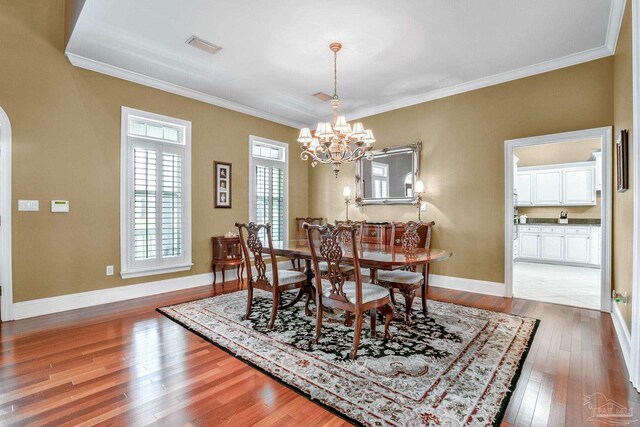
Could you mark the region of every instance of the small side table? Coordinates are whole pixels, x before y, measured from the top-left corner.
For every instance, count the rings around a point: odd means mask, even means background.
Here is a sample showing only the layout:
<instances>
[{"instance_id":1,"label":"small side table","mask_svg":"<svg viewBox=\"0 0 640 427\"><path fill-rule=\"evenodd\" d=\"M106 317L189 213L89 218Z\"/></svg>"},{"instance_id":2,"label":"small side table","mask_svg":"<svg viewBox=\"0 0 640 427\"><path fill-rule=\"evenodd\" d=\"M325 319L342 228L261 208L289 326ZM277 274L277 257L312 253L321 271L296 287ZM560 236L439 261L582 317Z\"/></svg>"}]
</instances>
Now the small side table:
<instances>
[{"instance_id":1,"label":"small side table","mask_svg":"<svg viewBox=\"0 0 640 427\"><path fill-rule=\"evenodd\" d=\"M238 280L243 283L244 267L241 244L239 237L232 237L228 238L223 236L215 236L211 238L213 250L212 262L213 278L213 285L216 285L216 268L220 266L222 273L222 281L224 284L225 278L225 269L230 266L235 266L236 268Z\"/></svg>"}]
</instances>

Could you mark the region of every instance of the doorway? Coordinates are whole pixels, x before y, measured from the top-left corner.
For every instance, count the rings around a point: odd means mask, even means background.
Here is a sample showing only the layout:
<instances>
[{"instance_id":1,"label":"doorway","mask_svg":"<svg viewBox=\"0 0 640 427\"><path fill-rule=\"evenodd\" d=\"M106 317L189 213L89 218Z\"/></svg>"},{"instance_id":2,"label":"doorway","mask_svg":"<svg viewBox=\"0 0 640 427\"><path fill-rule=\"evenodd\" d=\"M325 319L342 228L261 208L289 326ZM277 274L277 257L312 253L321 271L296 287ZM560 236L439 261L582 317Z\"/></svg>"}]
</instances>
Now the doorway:
<instances>
[{"instance_id":1,"label":"doorway","mask_svg":"<svg viewBox=\"0 0 640 427\"><path fill-rule=\"evenodd\" d=\"M611 127L505 141L505 283L508 296L599 310L609 312L611 308L610 286L611 222Z\"/></svg>"},{"instance_id":2,"label":"doorway","mask_svg":"<svg viewBox=\"0 0 640 427\"><path fill-rule=\"evenodd\" d=\"M13 306L11 232L11 145L12 139L11 126L7 115L4 110L0 107L0 285L1 289L0 298L0 321L4 321L13 320Z\"/></svg>"}]
</instances>

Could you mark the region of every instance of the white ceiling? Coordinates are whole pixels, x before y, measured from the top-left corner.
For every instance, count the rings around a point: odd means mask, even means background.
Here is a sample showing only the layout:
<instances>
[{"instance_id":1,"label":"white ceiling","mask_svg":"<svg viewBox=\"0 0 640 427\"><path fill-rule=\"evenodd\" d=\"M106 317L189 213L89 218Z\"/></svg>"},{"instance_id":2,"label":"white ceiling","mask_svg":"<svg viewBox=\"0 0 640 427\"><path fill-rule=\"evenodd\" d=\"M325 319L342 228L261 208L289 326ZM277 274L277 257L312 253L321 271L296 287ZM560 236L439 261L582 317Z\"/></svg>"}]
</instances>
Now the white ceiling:
<instances>
[{"instance_id":1,"label":"white ceiling","mask_svg":"<svg viewBox=\"0 0 640 427\"><path fill-rule=\"evenodd\" d=\"M293 126L307 125L330 116L330 105L311 96L320 90L332 95L332 54L327 47L331 41L343 42L344 47L338 57L338 92L342 101L341 111L351 118L357 118L610 55L615 48L624 2L620 0L352 0L348 1L330 0L233 0L87 0L67 48L67 55L73 64ZM213 56L185 44L192 34L222 47L222 51Z\"/></svg>"}]
</instances>

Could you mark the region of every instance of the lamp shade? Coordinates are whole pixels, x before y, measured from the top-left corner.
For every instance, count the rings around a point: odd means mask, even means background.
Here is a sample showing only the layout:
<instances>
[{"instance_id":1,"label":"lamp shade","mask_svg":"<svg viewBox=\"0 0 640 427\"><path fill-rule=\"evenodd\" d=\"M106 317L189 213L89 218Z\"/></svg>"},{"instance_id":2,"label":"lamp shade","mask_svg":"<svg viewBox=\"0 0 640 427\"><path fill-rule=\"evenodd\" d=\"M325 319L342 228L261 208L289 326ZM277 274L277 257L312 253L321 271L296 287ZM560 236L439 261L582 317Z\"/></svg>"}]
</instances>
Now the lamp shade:
<instances>
[{"instance_id":1,"label":"lamp shade","mask_svg":"<svg viewBox=\"0 0 640 427\"><path fill-rule=\"evenodd\" d=\"M343 195L345 199L349 199L351 196L351 189L349 185L346 185L343 190Z\"/></svg>"},{"instance_id":2,"label":"lamp shade","mask_svg":"<svg viewBox=\"0 0 640 427\"><path fill-rule=\"evenodd\" d=\"M314 150L319 146L319 142L317 138L312 138L312 140L310 146L311 149Z\"/></svg>"},{"instance_id":3,"label":"lamp shade","mask_svg":"<svg viewBox=\"0 0 640 427\"><path fill-rule=\"evenodd\" d=\"M360 139L366 136L366 133L362 124L363 123L355 123L353 127L353 130L352 137L359 139Z\"/></svg>"},{"instance_id":4,"label":"lamp shade","mask_svg":"<svg viewBox=\"0 0 640 427\"><path fill-rule=\"evenodd\" d=\"M341 116L337 117L336 122L333 127L334 129L335 130L342 134L346 134L349 130L350 132L350 127L346 120L345 116Z\"/></svg>"},{"instance_id":5,"label":"lamp shade","mask_svg":"<svg viewBox=\"0 0 640 427\"><path fill-rule=\"evenodd\" d=\"M332 127L331 123L326 122L324 123L318 123L318 126L316 132L316 136L320 138L328 138L334 136L333 128Z\"/></svg>"},{"instance_id":6,"label":"lamp shade","mask_svg":"<svg viewBox=\"0 0 640 427\"><path fill-rule=\"evenodd\" d=\"M375 142L376 141L373 135L373 134L372 130L368 129L365 132L365 136L363 137L363 141L369 145Z\"/></svg>"},{"instance_id":7,"label":"lamp shade","mask_svg":"<svg viewBox=\"0 0 640 427\"><path fill-rule=\"evenodd\" d=\"M424 193L424 184L422 180L421 179L417 179L415 183L415 186L414 193Z\"/></svg>"},{"instance_id":8,"label":"lamp shade","mask_svg":"<svg viewBox=\"0 0 640 427\"><path fill-rule=\"evenodd\" d=\"M297 141L305 144L309 143L313 140L312 139L311 133L309 128L301 128L300 133Z\"/></svg>"}]
</instances>

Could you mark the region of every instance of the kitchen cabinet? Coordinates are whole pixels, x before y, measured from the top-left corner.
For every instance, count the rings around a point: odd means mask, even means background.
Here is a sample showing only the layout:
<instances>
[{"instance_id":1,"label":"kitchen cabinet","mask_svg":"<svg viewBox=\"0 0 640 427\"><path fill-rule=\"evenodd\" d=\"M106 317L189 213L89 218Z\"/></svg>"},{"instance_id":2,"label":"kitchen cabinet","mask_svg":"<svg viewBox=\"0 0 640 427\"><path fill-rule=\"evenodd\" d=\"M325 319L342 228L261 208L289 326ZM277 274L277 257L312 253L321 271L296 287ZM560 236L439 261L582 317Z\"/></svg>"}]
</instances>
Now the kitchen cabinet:
<instances>
[{"instance_id":1,"label":"kitchen cabinet","mask_svg":"<svg viewBox=\"0 0 640 427\"><path fill-rule=\"evenodd\" d=\"M565 259L570 262L581 263L589 263L591 255L590 248L590 236L586 235L572 235L568 234L565 236L566 246Z\"/></svg>"},{"instance_id":2,"label":"kitchen cabinet","mask_svg":"<svg viewBox=\"0 0 640 427\"><path fill-rule=\"evenodd\" d=\"M539 233L529 233L521 232L519 239L519 248L518 253L520 258L531 258L536 259L540 257L540 237Z\"/></svg>"},{"instance_id":3,"label":"kitchen cabinet","mask_svg":"<svg viewBox=\"0 0 640 427\"><path fill-rule=\"evenodd\" d=\"M533 201L533 173L520 172L516 174L515 184L515 188L517 197L516 206L527 206L532 205Z\"/></svg>"},{"instance_id":4,"label":"kitchen cabinet","mask_svg":"<svg viewBox=\"0 0 640 427\"><path fill-rule=\"evenodd\" d=\"M601 259L601 230L599 226L583 225L529 224L518 224L519 238L514 241L514 245L518 245L517 250L514 246L514 259L561 264L593 266L599 266Z\"/></svg>"},{"instance_id":5,"label":"kitchen cabinet","mask_svg":"<svg viewBox=\"0 0 640 427\"><path fill-rule=\"evenodd\" d=\"M563 200L563 205L582 205L595 204L595 182L594 178L595 172L595 168L591 167L585 168L577 168L564 171Z\"/></svg>"},{"instance_id":6,"label":"kitchen cabinet","mask_svg":"<svg viewBox=\"0 0 640 427\"><path fill-rule=\"evenodd\" d=\"M562 201L562 172L559 170L552 170L548 171L540 171L534 174L535 180L535 187L533 205L560 205Z\"/></svg>"},{"instance_id":7,"label":"kitchen cabinet","mask_svg":"<svg viewBox=\"0 0 640 427\"><path fill-rule=\"evenodd\" d=\"M587 206L596 204L596 161L543 166L527 167L518 168L515 177L515 189L517 193L517 206Z\"/></svg>"},{"instance_id":8,"label":"kitchen cabinet","mask_svg":"<svg viewBox=\"0 0 640 427\"><path fill-rule=\"evenodd\" d=\"M541 236L541 254L540 258L544 260L562 261L564 257L564 235L560 234L546 234L542 233Z\"/></svg>"}]
</instances>

